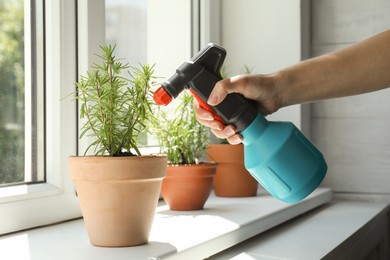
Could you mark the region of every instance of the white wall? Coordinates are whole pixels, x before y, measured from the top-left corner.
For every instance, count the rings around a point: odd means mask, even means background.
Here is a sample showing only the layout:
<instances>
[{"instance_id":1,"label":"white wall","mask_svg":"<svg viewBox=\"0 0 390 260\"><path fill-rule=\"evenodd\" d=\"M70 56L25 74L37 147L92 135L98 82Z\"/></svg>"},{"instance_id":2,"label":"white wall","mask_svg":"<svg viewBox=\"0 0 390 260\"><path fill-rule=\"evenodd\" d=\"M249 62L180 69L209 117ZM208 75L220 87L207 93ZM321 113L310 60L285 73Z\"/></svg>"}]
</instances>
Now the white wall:
<instances>
[{"instance_id":1,"label":"white wall","mask_svg":"<svg viewBox=\"0 0 390 260\"><path fill-rule=\"evenodd\" d=\"M226 61L227 70L237 73L244 64L255 67L256 72L267 73L273 72L281 68L295 63L301 59L301 45L300 4L300 0L243 0L239 1L233 0L222 0L221 5L221 43L227 49L228 53Z\"/></svg>"},{"instance_id":2,"label":"white wall","mask_svg":"<svg viewBox=\"0 0 390 260\"><path fill-rule=\"evenodd\" d=\"M287 1L281 0L222 0L220 3L220 39L220 43L227 51L227 56L225 64L226 70L231 76L241 74L240 70L245 64L253 68L253 73L257 73L264 74L273 72L300 61L303 55L304 37L309 31L302 31L302 19L306 14L302 12L301 4L305 4L300 0L291 0ZM308 122L308 118L304 118L307 114L303 106L297 105L282 109L267 118L273 120L291 121L300 128L305 128L304 132L308 134L309 130L303 125Z\"/></svg>"},{"instance_id":3,"label":"white wall","mask_svg":"<svg viewBox=\"0 0 390 260\"><path fill-rule=\"evenodd\" d=\"M390 201L390 93L390 89L353 97L336 99L317 103L312 106L312 138L324 154L328 162L329 170L324 184L331 187L340 194L344 194L350 197L368 200L381 200ZM375 34L390 28L390 2L386 0L313 0L312 5L312 56L316 56L348 46Z\"/></svg>"},{"instance_id":4,"label":"white wall","mask_svg":"<svg viewBox=\"0 0 390 260\"><path fill-rule=\"evenodd\" d=\"M191 58L191 1L173 0L148 0L148 14L147 21L148 25L147 44L147 59L149 64L156 64L155 71L155 75L165 78L170 77L183 62Z\"/></svg>"}]
</instances>

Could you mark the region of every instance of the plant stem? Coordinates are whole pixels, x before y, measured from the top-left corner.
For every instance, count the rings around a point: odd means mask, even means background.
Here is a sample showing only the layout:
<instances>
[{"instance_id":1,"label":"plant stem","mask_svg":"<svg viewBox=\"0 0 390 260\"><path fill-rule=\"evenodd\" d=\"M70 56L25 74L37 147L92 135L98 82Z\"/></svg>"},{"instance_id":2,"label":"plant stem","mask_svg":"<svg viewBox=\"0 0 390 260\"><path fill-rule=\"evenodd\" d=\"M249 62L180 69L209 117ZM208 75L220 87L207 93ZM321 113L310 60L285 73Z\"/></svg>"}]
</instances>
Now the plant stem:
<instances>
[{"instance_id":1,"label":"plant stem","mask_svg":"<svg viewBox=\"0 0 390 260\"><path fill-rule=\"evenodd\" d=\"M113 115L114 107L112 98L112 92L110 92L110 112L109 114L110 118L109 131L109 135L110 153L112 153L111 155L115 154L118 152L116 151L112 151L114 150L113 145L113 137L114 133L113 128ZM109 63L109 75L110 85L113 86L113 78L112 67L112 63Z\"/></svg>"},{"instance_id":2,"label":"plant stem","mask_svg":"<svg viewBox=\"0 0 390 260\"><path fill-rule=\"evenodd\" d=\"M87 122L90 126L90 128L93 132L96 135L94 136L99 136L91 120L90 113L85 113L85 114L87 117ZM82 97L83 95L83 100L87 100L86 96L84 91L81 91ZM86 102L84 102L85 106L85 110L88 111L88 103ZM100 140L103 146L107 149L109 149L108 148L102 140ZM84 153L85 156L91 146L89 146Z\"/></svg>"},{"instance_id":3,"label":"plant stem","mask_svg":"<svg viewBox=\"0 0 390 260\"><path fill-rule=\"evenodd\" d=\"M99 111L101 118L102 125L106 125L106 117L104 113L102 108L101 97L100 82L99 84L98 73L96 76L95 84L95 88L96 90L98 103ZM111 154L111 147L109 146L107 147L105 143L104 145L109 153ZM104 143L103 140L102 143ZM110 142L107 143L110 144Z\"/></svg>"}]
</instances>

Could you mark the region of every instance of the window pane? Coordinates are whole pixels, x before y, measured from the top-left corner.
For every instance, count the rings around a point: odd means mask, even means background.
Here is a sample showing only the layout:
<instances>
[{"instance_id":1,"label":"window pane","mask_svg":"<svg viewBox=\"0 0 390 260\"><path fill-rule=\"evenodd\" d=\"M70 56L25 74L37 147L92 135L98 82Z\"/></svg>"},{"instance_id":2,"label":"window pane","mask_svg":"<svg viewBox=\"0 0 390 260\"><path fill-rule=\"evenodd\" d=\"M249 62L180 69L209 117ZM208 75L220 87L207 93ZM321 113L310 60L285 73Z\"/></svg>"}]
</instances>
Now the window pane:
<instances>
[{"instance_id":1,"label":"window pane","mask_svg":"<svg viewBox=\"0 0 390 260\"><path fill-rule=\"evenodd\" d=\"M0 1L0 8L0 93L0 104L3 104L0 113L0 184L24 181L24 93L24 44L23 40L24 36L24 28L23 1L20 0L16 1Z\"/></svg>"},{"instance_id":2,"label":"window pane","mask_svg":"<svg viewBox=\"0 0 390 260\"><path fill-rule=\"evenodd\" d=\"M116 57L125 58L127 62L129 62L130 66L138 66L140 63L144 65L147 61L147 8L148 0L106 0L106 44L116 44ZM143 145L150 145L157 142L151 140L146 133L142 133L138 141Z\"/></svg>"},{"instance_id":3,"label":"window pane","mask_svg":"<svg viewBox=\"0 0 390 260\"><path fill-rule=\"evenodd\" d=\"M106 42L109 44L116 44L116 57L126 58L129 63L134 66L140 63L146 63L147 55L147 0L106 0Z\"/></svg>"},{"instance_id":4,"label":"window pane","mask_svg":"<svg viewBox=\"0 0 390 260\"><path fill-rule=\"evenodd\" d=\"M37 152L38 146L37 142L38 138L38 120L38 95L43 96L42 91L38 91L38 80L37 73L43 74L41 69L39 73L38 71L37 62L37 53L42 54L42 51L37 51L36 47L38 42L42 42L34 32L38 28L38 24L42 27L40 21L44 20L41 14L38 18L35 7L43 8L39 1L33 1L34 5L25 4L24 0L2 0L0 3L0 103L2 107L0 110L0 185L12 184L39 181L43 179L43 173L38 174ZM41 56L40 61L44 61ZM41 109L39 113L44 113Z\"/></svg>"}]
</instances>

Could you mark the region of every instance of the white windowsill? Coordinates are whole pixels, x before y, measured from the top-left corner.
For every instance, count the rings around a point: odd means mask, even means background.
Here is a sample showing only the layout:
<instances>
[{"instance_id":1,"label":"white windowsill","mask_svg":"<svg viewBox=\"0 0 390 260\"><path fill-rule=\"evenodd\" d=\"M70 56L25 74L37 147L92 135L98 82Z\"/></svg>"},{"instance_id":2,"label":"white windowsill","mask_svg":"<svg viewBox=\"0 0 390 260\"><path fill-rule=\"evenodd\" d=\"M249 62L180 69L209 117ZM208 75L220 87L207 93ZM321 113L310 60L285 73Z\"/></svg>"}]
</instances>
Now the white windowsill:
<instances>
[{"instance_id":1,"label":"white windowsill","mask_svg":"<svg viewBox=\"0 0 390 260\"><path fill-rule=\"evenodd\" d=\"M217 197L212 194L206 203L205 208L199 211L170 211L165 204L158 208L148 244L136 247L118 248L101 248L92 246L89 242L83 221L81 219L77 220L0 237L0 259L84 259L169 259L201 259L217 253L293 218L330 201L332 197L332 191L327 188L319 188L314 193L304 200L296 204L286 204L266 195L260 195L256 197L238 198L225 198Z\"/></svg>"},{"instance_id":2,"label":"white windowsill","mask_svg":"<svg viewBox=\"0 0 390 260\"><path fill-rule=\"evenodd\" d=\"M343 259L364 260L372 259L381 260L388 260L388 219L389 207L388 203L380 202L371 202L357 201L333 199L331 202L283 224L259 235L247 240L240 244L232 247L207 259L210 260L256 260L285 259L314 260L318 259L325 260Z\"/></svg>"}]
</instances>

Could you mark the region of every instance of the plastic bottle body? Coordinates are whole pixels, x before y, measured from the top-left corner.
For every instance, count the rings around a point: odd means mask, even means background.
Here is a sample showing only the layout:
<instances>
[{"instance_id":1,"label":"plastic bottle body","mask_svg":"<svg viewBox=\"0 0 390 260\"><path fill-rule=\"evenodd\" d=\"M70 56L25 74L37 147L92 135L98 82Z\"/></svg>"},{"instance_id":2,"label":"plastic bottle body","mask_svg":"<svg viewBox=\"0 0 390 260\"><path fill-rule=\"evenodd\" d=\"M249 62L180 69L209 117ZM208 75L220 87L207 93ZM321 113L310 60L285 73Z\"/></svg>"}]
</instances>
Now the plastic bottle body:
<instances>
[{"instance_id":1,"label":"plastic bottle body","mask_svg":"<svg viewBox=\"0 0 390 260\"><path fill-rule=\"evenodd\" d=\"M254 178L273 196L287 203L293 203L301 200L313 192L319 185L325 176L327 170L327 166L322 154L300 131L295 125L289 122L268 122L260 113L253 122L241 133L243 137L245 166Z\"/></svg>"}]
</instances>

